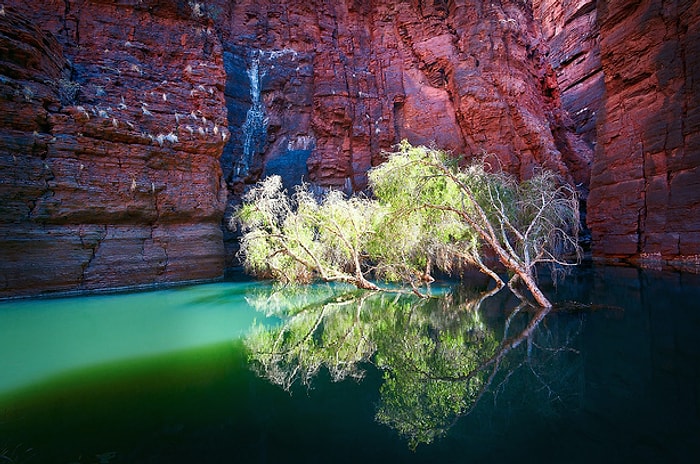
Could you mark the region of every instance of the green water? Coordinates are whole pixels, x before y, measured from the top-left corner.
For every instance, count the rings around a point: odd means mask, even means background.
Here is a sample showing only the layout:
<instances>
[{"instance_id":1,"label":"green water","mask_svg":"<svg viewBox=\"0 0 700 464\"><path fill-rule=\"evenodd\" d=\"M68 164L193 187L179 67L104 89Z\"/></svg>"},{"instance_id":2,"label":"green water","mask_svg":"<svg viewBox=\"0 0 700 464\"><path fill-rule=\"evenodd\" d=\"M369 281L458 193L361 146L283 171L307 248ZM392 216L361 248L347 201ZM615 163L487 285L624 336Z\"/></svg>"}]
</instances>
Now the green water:
<instances>
[{"instance_id":1,"label":"green water","mask_svg":"<svg viewBox=\"0 0 700 464\"><path fill-rule=\"evenodd\" d=\"M142 293L0 303L0 462L46 463L439 462L697 462L700 452L700 276L619 268L583 268L557 288L546 288L558 303L547 315L530 308L518 308L519 302L506 292L481 300L479 290L443 287L443 298L422 302L406 297L366 296L321 287L304 295L271 294L265 284L232 282ZM504 350L504 338L518 346Z\"/></svg>"},{"instance_id":2,"label":"green water","mask_svg":"<svg viewBox=\"0 0 700 464\"><path fill-rule=\"evenodd\" d=\"M0 371L0 394L44 380L68 371L114 361L134 359L197 348L237 339L249 329L253 321L262 318L245 302L245 295L264 284L242 283L222 283L142 293L92 296L73 298L10 301L0 304Z\"/></svg>"}]
</instances>

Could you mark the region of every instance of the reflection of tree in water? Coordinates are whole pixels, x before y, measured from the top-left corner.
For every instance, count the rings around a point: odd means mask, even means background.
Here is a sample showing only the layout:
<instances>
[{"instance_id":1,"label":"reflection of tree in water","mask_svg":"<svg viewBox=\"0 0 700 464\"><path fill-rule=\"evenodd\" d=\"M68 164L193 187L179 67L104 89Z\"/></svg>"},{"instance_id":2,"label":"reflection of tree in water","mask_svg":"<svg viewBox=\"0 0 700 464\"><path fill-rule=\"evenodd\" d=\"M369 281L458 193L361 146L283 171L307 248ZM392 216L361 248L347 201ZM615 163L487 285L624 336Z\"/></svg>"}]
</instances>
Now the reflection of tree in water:
<instances>
[{"instance_id":1,"label":"reflection of tree in water","mask_svg":"<svg viewBox=\"0 0 700 464\"><path fill-rule=\"evenodd\" d=\"M370 331L372 324L377 317L376 311L365 310L368 294L356 290L337 293L329 285L295 287L291 290L281 290L268 296L260 295L248 300L259 309L264 308L267 314L281 317L284 321L283 326L270 330L257 326L246 340L255 368L260 375L288 390L298 380L307 387L322 367L326 366L335 382L350 377L360 380L364 373L361 364L369 359L375 350ZM297 291L304 292L301 296L293 294Z\"/></svg>"},{"instance_id":2,"label":"reflection of tree in water","mask_svg":"<svg viewBox=\"0 0 700 464\"><path fill-rule=\"evenodd\" d=\"M501 336L484 321L481 305L486 295L460 288L440 298L422 299L407 295L345 291L319 286L256 295L249 300L259 309L283 319L283 324L273 329L256 328L246 340L253 366L260 375L289 390L296 381L308 386L323 366L335 381L347 378L362 379L366 362L372 362L383 371L383 383L380 389L381 401L376 414L376 420L395 429L408 440L411 447L430 442L442 435L461 417L470 413L485 394L497 399L512 381L516 371L528 373L517 377L523 388L534 389L552 400L565 400L557 390L562 358L574 352L568 348L577 331L566 328L563 335L549 331L543 321L550 310L519 305L506 318Z\"/></svg>"},{"instance_id":3,"label":"reflection of tree in water","mask_svg":"<svg viewBox=\"0 0 700 464\"><path fill-rule=\"evenodd\" d=\"M485 375L479 367L483 360L491 357L498 345L496 338L482 321L480 312L473 309L452 311L440 304L416 306L408 303L396 308L392 318L385 330L378 331L375 335L377 350L375 361L384 373L384 382L380 390L382 400L377 413L377 420L396 429L414 446L420 443L430 443L435 437L444 433L459 415L465 412L476 400L484 386Z\"/></svg>"}]
</instances>

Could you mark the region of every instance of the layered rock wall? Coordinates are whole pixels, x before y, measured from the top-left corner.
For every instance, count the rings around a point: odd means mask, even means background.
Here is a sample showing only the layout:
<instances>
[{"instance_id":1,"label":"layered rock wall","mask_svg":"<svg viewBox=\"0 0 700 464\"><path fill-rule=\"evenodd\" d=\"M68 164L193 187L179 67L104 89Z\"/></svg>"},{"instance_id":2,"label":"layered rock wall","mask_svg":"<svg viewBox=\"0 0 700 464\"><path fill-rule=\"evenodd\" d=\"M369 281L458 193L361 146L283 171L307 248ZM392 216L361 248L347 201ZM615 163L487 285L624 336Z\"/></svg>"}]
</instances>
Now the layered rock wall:
<instances>
[{"instance_id":1,"label":"layered rock wall","mask_svg":"<svg viewBox=\"0 0 700 464\"><path fill-rule=\"evenodd\" d=\"M322 186L355 191L367 188L367 170L382 161L382 153L404 138L415 144L431 144L468 156L488 154L491 163L521 177L529 177L536 168L546 166L580 187L584 197L589 179L592 150L578 135L562 108L555 74L547 58L547 47L529 2L505 0L486 3L472 0L427 2L407 0L393 2L316 0L303 2L289 1L283 5L265 1L220 2L210 5L222 37L228 82L226 93L232 142L224 149L222 164L234 204L249 184L268 174L281 174L289 187L303 179Z\"/></svg>"},{"instance_id":2,"label":"layered rock wall","mask_svg":"<svg viewBox=\"0 0 700 464\"><path fill-rule=\"evenodd\" d=\"M700 253L698 154L698 4L692 1L630 0L436 1L224 0L47 0L38 8L28 2L6 1L0 10L0 296L32 293L215 278L234 260L235 238L221 223L227 205L230 211L250 185L266 175L280 174L289 188L303 179L326 189L365 190L368 169L382 161L382 153L404 138L472 156L485 154L491 163L524 178L543 165L575 184L588 202L594 254L602 258L690 259Z\"/></svg>"},{"instance_id":3,"label":"layered rock wall","mask_svg":"<svg viewBox=\"0 0 700 464\"><path fill-rule=\"evenodd\" d=\"M0 17L0 211L0 296L145 284L178 280L212 279L223 274L223 249L220 225L226 198L219 160L228 133L224 100L223 53L220 42L204 20L193 18L189 9L178 10L158 2L45 1L40 8L27 2L4 3Z\"/></svg>"},{"instance_id":4,"label":"layered rock wall","mask_svg":"<svg viewBox=\"0 0 700 464\"><path fill-rule=\"evenodd\" d=\"M597 140L589 203L589 224L593 232L593 248L595 255L605 259L631 259L654 264L668 261L699 264L700 246L700 79L700 3L693 1L628 0L619 2L599 1L597 11L600 34L600 53L605 82L605 98L602 112L598 115Z\"/></svg>"},{"instance_id":5,"label":"layered rock wall","mask_svg":"<svg viewBox=\"0 0 700 464\"><path fill-rule=\"evenodd\" d=\"M231 185L251 180L298 162L306 165L305 178L325 186L360 190L366 187L366 170L381 161L381 152L405 137L414 143L431 143L469 156L486 152L493 154L503 168L526 178L536 166L547 166L582 183L587 182L590 153L565 134L567 124L561 111L557 82L546 58L547 49L528 3L516 1L483 2L465 1L332 2L320 0L309 2L219 2L215 7L225 49L230 85L227 94L233 143L225 149L224 170Z\"/></svg>"},{"instance_id":6,"label":"layered rock wall","mask_svg":"<svg viewBox=\"0 0 700 464\"><path fill-rule=\"evenodd\" d=\"M549 46L548 59L556 73L561 97L562 107L566 112L576 133L593 149L597 140L596 126L597 116L603 107L605 92L602 66L600 59L600 37L598 25L598 0L534 0L533 4L536 18L542 29L543 35Z\"/></svg>"}]
</instances>

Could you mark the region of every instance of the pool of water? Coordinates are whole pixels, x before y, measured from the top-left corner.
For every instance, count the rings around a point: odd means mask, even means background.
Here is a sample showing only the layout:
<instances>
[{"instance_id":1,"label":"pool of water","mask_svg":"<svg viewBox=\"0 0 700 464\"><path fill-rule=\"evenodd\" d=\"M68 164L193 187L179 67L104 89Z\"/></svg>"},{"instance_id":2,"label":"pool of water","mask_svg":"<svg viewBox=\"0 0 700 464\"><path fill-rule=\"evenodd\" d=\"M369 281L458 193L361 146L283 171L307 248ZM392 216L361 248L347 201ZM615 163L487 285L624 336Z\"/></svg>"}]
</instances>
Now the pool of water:
<instances>
[{"instance_id":1,"label":"pool of water","mask_svg":"<svg viewBox=\"0 0 700 464\"><path fill-rule=\"evenodd\" d=\"M442 298L427 300L398 295L373 295L320 285L298 292L273 291L266 283L229 282L138 293L0 302L0 462L56 463L397 462L698 462L700 447L700 276L624 268L584 267L548 293L558 304L548 313L524 306L505 291L489 297L478 289L444 286L436 291Z\"/></svg>"}]
</instances>

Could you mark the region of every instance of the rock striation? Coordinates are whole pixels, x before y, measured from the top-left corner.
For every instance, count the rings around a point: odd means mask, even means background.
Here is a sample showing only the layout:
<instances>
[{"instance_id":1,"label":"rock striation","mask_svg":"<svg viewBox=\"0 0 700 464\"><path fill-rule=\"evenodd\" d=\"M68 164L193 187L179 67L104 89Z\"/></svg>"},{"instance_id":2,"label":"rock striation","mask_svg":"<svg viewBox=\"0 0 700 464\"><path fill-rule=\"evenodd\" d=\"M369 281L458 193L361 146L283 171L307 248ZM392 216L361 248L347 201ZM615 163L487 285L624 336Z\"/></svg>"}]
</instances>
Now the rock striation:
<instances>
[{"instance_id":1,"label":"rock striation","mask_svg":"<svg viewBox=\"0 0 700 464\"><path fill-rule=\"evenodd\" d=\"M577 132L595 151L590 190L588 223L592 231L594 256L606 261L622 260L654 266L668 263L697 268L700 249L698 218L700 174L698 170L698 118L699 94L696 79L699 57L697 41L700 21L697 2L681 1L668 4L658 1L534 0L534 10L550 48L550 61L557 74L563 107L571 117Z\"/></svg>"},{"instance_id":2,"label":"rock striation","mask_svg":"<svg viewBox=\"0 0 700 464\"><path fill-rule=\"evenodd\" d=\"M196 280L220 277L223 272L222 218L226 197L219 159L228 134L224 96L223 50L219 41L204 22L157 2L46 2L40 8L21 1L3 5L0 15L0 223L0 296L147 284L177 280Z\"/></svg>"},{"instance_id":3,"label":"rock striation","mask_svg":"<svg viewBox=\"0 0 700 464\"><path fill-rule=\"evenodd\" d=\"M593 233L593 253L604 259L626 259L654 265L671 262L700 265L700 80L700 3L690 0L673 2L627 0L616 2L599 2L597 11L600 37L600 55L605 84L605 99L597 122L597 143L591 181L588 220Z\"/></svg>"},{"instance_id":4,"label":"rock striation","mask_svg":"<svg viewBox=\"0 0 700 464\"><path fill-rule=\"evenodd\" d=\"M572 123L562 109L556 76L547 58L548 49L529 3L506 0L497 2L455 1L424 2L412 0L385 2L369 1L288 1L283 4L264 1L207 3L221 32L227 76L226 96L232 140L225 148L221 163L234 204L249 184L268 174L281 174L289 187L302 179L321 186L356 191L367 188L367 170L382 161L382 153L404 138L414 143L436 145L470 157L488 154L491 163L521 177L529 177L535 169L545 166L580 186L585 198L593 150L576 134Z\"/></svg>"},{"instance_id":5,"label":"rock striation","mask_svg":"<svg viewBox=\"0 0 700 464\"><path fill-rule=\"evenodd\" d=\"M600 35L598 25L598 0L533 0L533 7L537 21L541 26L544 40L548 43L550 52L548 59L556 73L563 108L571 121L571 126L584 142L594 149L597 139L596 122L603 105L605 92L603 73L600 57Z\"/></svg>"},{"instance_id":6,"label":"rock striation","mask_svg":"<svg viewBox=\"0 0 700 464\"><path fill-rule=\"evenodd\" d=\"M406 138L415 143L429 143L471 156L490 152L505 169L526 178L537 166L545 166L587 184L591 152L566 135L567 123L561 108L555 74L546 58L547 48L528 3L506 0L498 2L451 1L421 2L406 0L394 2L363 1L317 2L221 2L216 10L225 50L228 107L233 136L222 161L230 184L245 182L295 166L305 168L293 174L325 186L358 190L366 188L366 171L381 161L381 150L390 150L397 141Z\"/></svg>"},{"instance_id":7,"label":"rock striation","mask_svg":"<svg viewBox=\"0 0 700 464\"><path fill-rule=\"evenodd\" d=\"M488 161L522 178L545 166L577 186L588 207L594 254L603 259L679 260L688 262L700 255L698 128L698 4L692 1L628 0L436 1L317 0L273 2L268 0L46 0L39 9L27 2L7 0L0 7L0 296L218 278L235 261L236 237L226 226L230 213L250 185L266 175L280 174L288 188L304 180L320 189L366 190L367 174L400 139L446 148L464 156L486 156Z\"/></svg>"}]
</instances>

